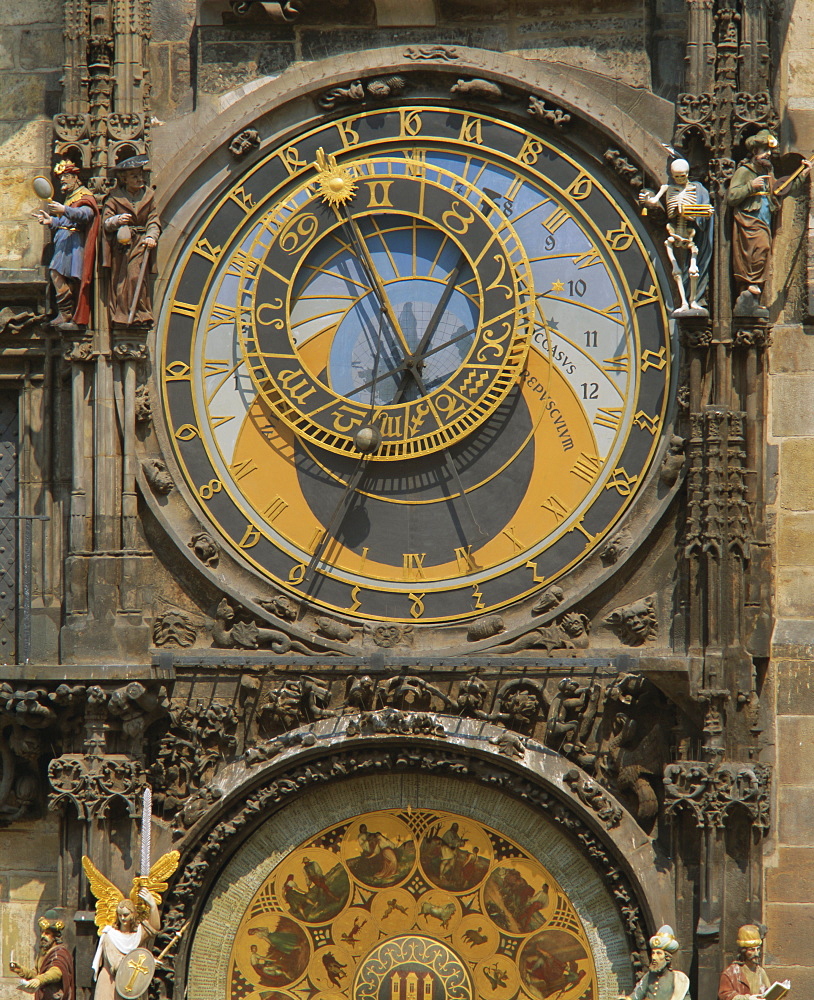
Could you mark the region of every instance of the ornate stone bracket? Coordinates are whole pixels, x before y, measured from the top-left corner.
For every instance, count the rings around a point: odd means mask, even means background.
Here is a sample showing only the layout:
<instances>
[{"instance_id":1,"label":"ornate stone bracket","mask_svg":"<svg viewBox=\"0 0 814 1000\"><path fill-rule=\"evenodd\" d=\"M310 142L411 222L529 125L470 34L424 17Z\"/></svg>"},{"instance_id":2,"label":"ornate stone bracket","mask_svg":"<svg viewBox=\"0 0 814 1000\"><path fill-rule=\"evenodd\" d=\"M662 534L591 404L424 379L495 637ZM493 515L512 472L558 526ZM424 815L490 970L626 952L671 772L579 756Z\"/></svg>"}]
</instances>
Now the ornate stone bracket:
<instances>
[{"instance_id":1,"label":"ornate stone bracket","mask_svg":"<svg viewBox=\"0 0 814 1000\"><path fill-rule=\"evenodd\" d=\"M135 818L138 814L139 807L138 798L146 783L144 769L140 762L122 754L102 755L65 754L51 761L48 768L48 777L53 791L49 796L49 808L55 811L72 804L81 820L106 816L108 809L116 799L126 804L129 816Z\"/></svg>"},{"instance_id":2,"label":"ornate stone bracket","mask_svg":"<svg viewBox=\"0 0 814 1000\"><path fill-rule=\"evenodd\" d=\"M675 817L683 810L689 810L699 828L722 829L731 813L738 808L745 809L754 827L763 833L768 831L770 824L770 766L760 764L722 763L694 761L681 761L667 765L664 772L665 816Z\"/></svg>"}]
</instances>

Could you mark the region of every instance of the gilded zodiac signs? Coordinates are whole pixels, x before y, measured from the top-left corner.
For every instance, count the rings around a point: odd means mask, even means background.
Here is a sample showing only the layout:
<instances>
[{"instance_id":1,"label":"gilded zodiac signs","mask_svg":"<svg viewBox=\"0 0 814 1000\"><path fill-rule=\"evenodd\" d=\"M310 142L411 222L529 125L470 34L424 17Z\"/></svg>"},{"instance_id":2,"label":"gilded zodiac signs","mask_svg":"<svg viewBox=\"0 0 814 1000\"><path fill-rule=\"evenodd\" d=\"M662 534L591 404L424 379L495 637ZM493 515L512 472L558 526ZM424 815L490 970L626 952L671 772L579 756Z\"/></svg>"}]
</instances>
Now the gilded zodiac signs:
<instances>
[{"instance_id":1,"label":"gilded zodiac signs","mask_svg":"<svg viewBox=\"0 0 814 1000\"><path fill-rule=\"evenodd\" d=\"M483 824L460 815L408 809L382 810L337 825L295 848L272 870L246 910L231 949L229 1000L289 1000L306 995L323 1000L472 1000L476 995L491 1000L510 1000L522 990L527 1000L595 1000L596 973L584 928L563 889L539 861Z\"/></svg>"}]
</instances>

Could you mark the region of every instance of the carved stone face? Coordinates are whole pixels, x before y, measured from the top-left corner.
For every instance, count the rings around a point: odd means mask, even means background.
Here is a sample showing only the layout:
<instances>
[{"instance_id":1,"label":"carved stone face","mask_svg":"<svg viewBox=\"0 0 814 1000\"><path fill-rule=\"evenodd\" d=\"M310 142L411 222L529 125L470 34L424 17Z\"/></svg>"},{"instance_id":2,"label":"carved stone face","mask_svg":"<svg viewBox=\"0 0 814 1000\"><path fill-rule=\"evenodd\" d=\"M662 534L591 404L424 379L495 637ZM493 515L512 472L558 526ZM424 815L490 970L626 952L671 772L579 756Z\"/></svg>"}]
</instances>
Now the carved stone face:
<instances>
[{"instance_id":1,"label":"carved stone face","mask_svg":"<svg viewBox=\"0 0 814 1000\"><path fill-rule=\"evenodd\" d=\"M136 920L135 910L129 900L123 900L118 905L116 911L118 929L125 933L131 933L135 930Z\"/></svg>"},{"instance_id":2,"label":"carved stone face","mask_svg":"<svg viewBox=\"0 0 814 1000\"><path fill-rule=\"evenodd\" d=\"M121 171L121 184L129 193L134 194L143 189L145 185L143 170L140 168L133 168Z\"/></svg>"},{"instance_id":3,"label":"carved stone face","mask_svg":"<svg viewBox=\"0 0 814 1000\"><path fill-rule=\"evenodd\" d=\"M622 613L622 622L625 628L631 633L638 638L646 638L649 634L652 626L653 616L650 606L644 602L637 602L624 609Z\"/></svg>"},{"instance_id":4,"label":"carved stone face","mask_svg":"<svg viewBox=\"0 0 814 1000\"><path fill-rule=\"evenodd\" d=\"M667 954L663 949L657 948L653 948L651 951L651 957L649 965L650 972L661 972L667 966L669 959Z\"/></svg>"},{"instance_id":5,"label":"carved stone face","mask_svg":"<svg viewBox=\"0 0 814 1000\"><path fill-rule=\"evenodd\" d=\"M741 948L741 954L744 961L752 964L756 964L760 961L761 946L756 946Z\"/></svg>"},{"instance_id":6,"label":"carved stone face","mask_svg":"<svg viewBox=\"0 0 814 1000\"><path fill-rule=\"evenodd\" d=\"M45 954L56 941L56 936L53 931L47 930L43 930L40 935L40 954Z\"/></svg>"},{"instance_id":7,"label":"carved stone face","mask_svg":"<svg viewBox=\"0 0 814 1000\"><path fill-rule=\"evenodd\" d=\"M682 187L687 184L689 173L689 164L684 160L676 160L671 165L670 170L674 183L678 186Z\"/></svg>"},{"instance_id":8,"label":"carved stone face","mask_svg":"<svg viewBox=\"0 0 814 1000\"><path fill-rule=\"evenodd\" d=\"M76 174L65 172L60 177L60 186L63 193L69 195L80 186L81 182L79 176Z\"/></svg>"}]
</instances>

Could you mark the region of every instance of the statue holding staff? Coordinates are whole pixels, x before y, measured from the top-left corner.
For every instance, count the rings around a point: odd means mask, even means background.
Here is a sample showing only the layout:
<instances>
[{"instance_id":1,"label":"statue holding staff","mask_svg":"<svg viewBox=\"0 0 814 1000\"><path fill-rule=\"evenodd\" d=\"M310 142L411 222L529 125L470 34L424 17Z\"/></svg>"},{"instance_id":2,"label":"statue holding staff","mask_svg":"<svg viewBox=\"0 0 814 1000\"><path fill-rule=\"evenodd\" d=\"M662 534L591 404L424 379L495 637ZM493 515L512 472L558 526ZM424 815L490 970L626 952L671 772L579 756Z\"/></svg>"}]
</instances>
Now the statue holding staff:
<instances>
[{"instance_id":1,"label":"statue holding staff","mask_svg":"<svg viewBox=\"0 0 814 1000\"><path fill-rule=\"evenodd\" d=\"M105 200L102 214L103 240L103 265L109 269L108 306L109 320L112 327L151 326L154 320L148 272L154 269L154 254L161 228L158 218L153 189L146 186L144 175L148 162L147 155L137 155L121 161L113 168L118 174L117 185Z\"/></svg>"},{"instance_id":2,"label":"statue holding staff","mask_svg":"<svg viewBox=\"0 0 814 1000\"><path fill-rule=\"evenodd\" d=\"M739 164L731 179L726 196L727 203L733 210L732 265L737 297L732 315L767 319L770 311L760 302L770 269L774 215L779 211L781 198L801 192L812 163L804 159L799 169L788 177L779 179L774 176L771 158L772 152L778 145L777 140L766 128L747 138L745 145L750 155Z\"/></svg>"}]
</instances>

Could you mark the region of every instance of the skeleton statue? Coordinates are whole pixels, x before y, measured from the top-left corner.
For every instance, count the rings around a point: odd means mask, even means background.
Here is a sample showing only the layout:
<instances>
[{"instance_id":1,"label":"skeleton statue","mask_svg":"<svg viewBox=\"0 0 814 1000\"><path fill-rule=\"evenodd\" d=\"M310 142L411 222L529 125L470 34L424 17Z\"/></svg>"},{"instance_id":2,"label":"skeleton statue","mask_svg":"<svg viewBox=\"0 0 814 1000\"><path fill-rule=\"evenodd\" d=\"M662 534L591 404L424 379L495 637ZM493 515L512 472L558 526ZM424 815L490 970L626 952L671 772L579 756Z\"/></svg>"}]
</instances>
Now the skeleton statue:
<instances>
[{"instance_id":1,"label":"skeleton statue","mask_svg":"<svg viewBox=\"0 0 814 1000\"><path fill-rule=\"evenodd\" d=\"M689 180L689 163L683 159L676 159L670 165L671 183L662 185L658 192L641 191L639 198L643 213L660 205L663 195L667 221L666 226L668 234L665 244L681 305L673 311L673 316L707 316L708 312L702 304L708 281L708 271L712 256L713 210L707 189L699 182ZM680 263L677 253L684 260Z\"/></svg>"}]
</instances>

